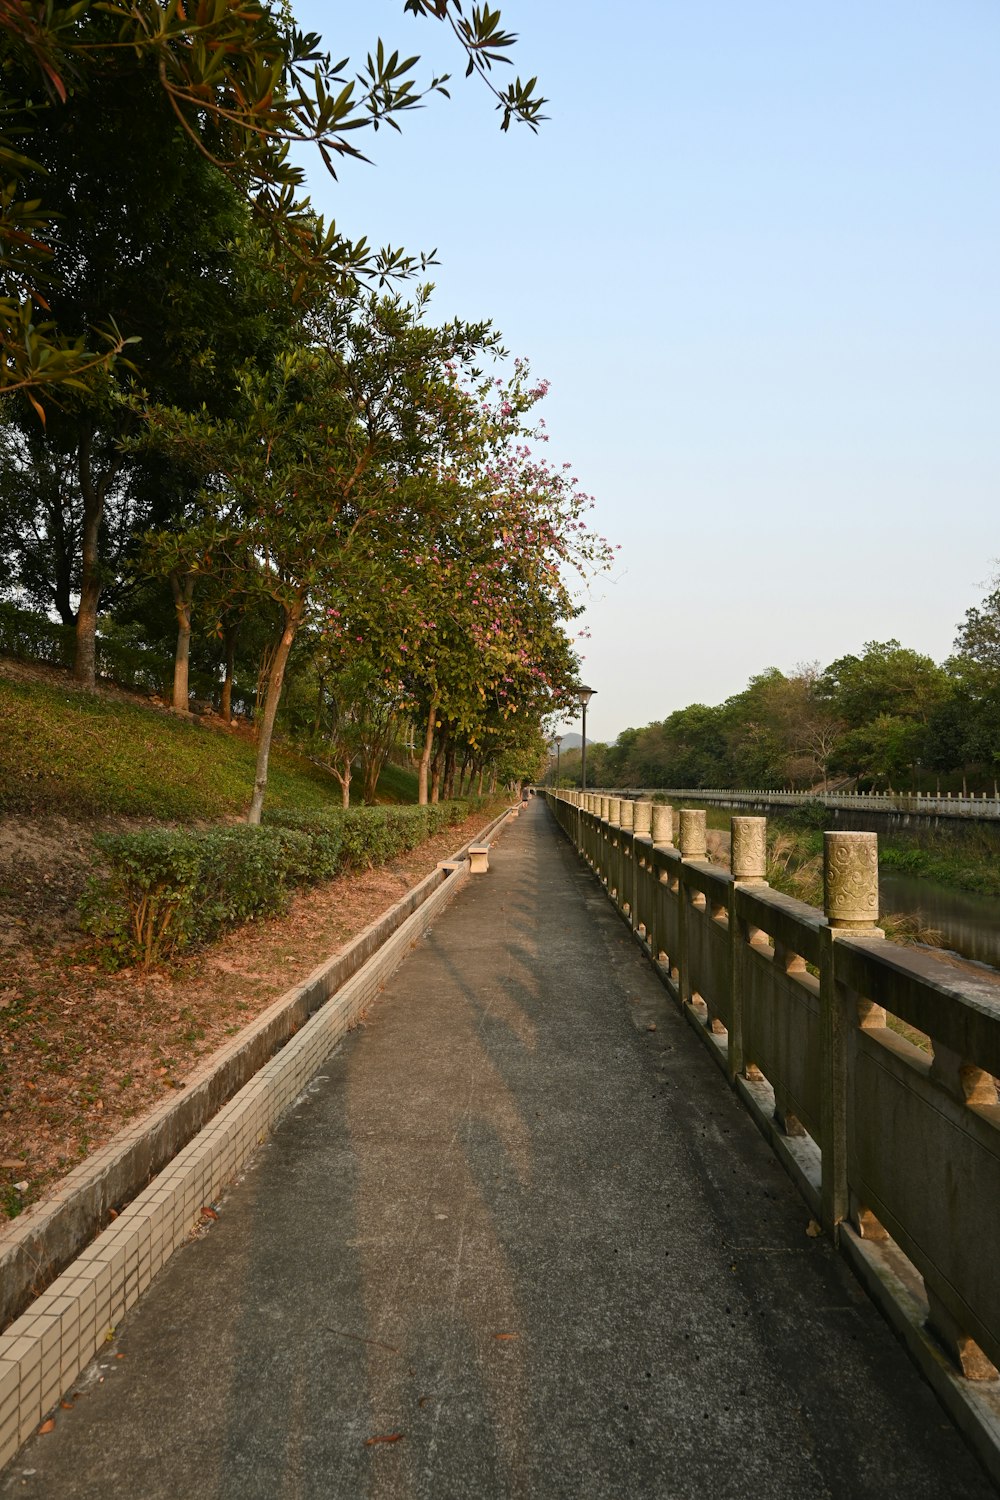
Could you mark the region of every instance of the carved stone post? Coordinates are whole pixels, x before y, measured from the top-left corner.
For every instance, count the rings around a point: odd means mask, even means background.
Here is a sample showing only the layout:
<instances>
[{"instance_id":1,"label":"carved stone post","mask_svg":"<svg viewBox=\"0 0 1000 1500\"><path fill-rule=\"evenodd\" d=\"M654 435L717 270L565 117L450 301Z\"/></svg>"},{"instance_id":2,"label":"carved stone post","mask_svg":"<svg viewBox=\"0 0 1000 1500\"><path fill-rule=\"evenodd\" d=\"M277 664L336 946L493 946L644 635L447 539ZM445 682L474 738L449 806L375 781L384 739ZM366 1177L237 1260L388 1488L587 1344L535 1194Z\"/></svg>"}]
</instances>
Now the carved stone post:
<instances>
[{"instance_id":1,"label":"carved stone post","mask_svg":"<svg viewBox=\"0 0 1000 1500\"><path fill-rule=\"evenodd\" d=\"M847 1127L849 1081L847 1075L850 1033L860 1025L859 997L838 982L836 972L836 944L839 937L858 935L877 937L884 936L878 928L878 835L861 832L825 832L824 837L824 910L829 926L821 932L820 983L823 1070L821 1108L822 1183L821 1192L823 1225L832 1231L851 1212L848 1186Z\"/></svg>"},{"instance_id":2,"label":"carved stone post","mask_svg":"<svg viewBox=\"0 0 1000 1500\"><path fill-rule=\"evenodd\" d=\"M824 836L824 910L831 927L839 929L873 929L877 926L879 897L878 884L878 834L863 832L826 832Z\"/></svg>"},{"instance_id":3,"label":"carved stone post","mask_svg":"<svg viewBox=\"0 0 1000 1500\"><path fill-rule=\"evenodd\" d=\"M669 878L665 870L657 872L654 866L654 904L653 913L655 928L651 941L653 958L661 963L669 959L665 946L667 929L666 906L670 898ZM670 804L653 803L651 814L651 834L654 845L673 846L673 810Z\"/></svg>"},{"instance_id":4,"label":"carved stone post","mask_svg":"<svg viewBox=\"0 0 1000 1500\"><path fill-rule=\"evenodd\" d=\"M673 807L667 804L653 803L652 807L651 826L652 836L654 844L673 845Z\"/></svg>"},{"instance_id":5,"label":"carved stone post","mask_svg":"<svg viewBox=\"0 0 1000 1500\"><path fill-rule=\"evenodd\" d=\"M605 861L603 869L604 882L610 896L615 897L618 886L617 866L620 842L620 810L621 798L608 797L603 800L605 804L605 817L607 826L604 831L604 839Z\"/></svg>"},{"instance_id":6,"label":"carved stone post","mask_svg":"<svg viewBox=\"0 0 1000 1500\"><path fill-rule=\"evenodd\" d=\"M734 881L761 883L766 883L767 850L766 845L766 833L767 821L765 817L735 816L731 819L731 871Z\"/></svg>"},{"instance_id":7,"label":"carved stone post","mask_svg":"<svg viewBox=\"0 0 1000 1500\"><path fill-rule=\"evenodd\" d=\"M680 825L679 836L681 856L685 859L707 861L706 822L706 810L681 809L680 814Z\"/></svg>"},{"instance_id":8,"label":"carved stone post","mask_svg":"<svg viewBox=\"0 0 1000 1500\"><path fill-rule=\"evenodd\" d=\"M617 883L617 899L620 908L625 915L631 916L633 883L632 862L634 855L633 833L634 815L634 804L629 798L622 798L620 804L620 824L622 832L619 842L616 871Z\"/></svg>"},{"instance_id":9,"label":"carved stone post","mask_svg":"<svg viewBox=\"0 0 1000 1500\"><path fill-rule=\"evenodd\" d=\"M731 1081L741 1075L752 1081L759 1081L762 1076L752 1059L748 1065L744 1046L743 1001L749 955L747 949L751 942L750 925L738 915L737 892L744 887L765 887L767 819L755 816L734 816L731 820L731 872L734 880L730 890L729 923L730 947L730 1022L728 1040L727 1070Z\"/></svg>"},{"instance_id":10,"label":"carved stone post","mask_svg":"<svg viewBox=\"0 0 1000 1500\"><path fill-rule=\"evenodd\" d=\"M679 952L677 956L678 980L678 995L682 1004L690 1004L692 998L690 975L688 934L689 930L691 897L682 871L678 891L678 942ZM679 843L682 862L707 860L706 833L706 810L680 809Z\"/></svg>"},{"instance_id":11,"label":"carved stone post","mask_svg":"<svg viewBox=\"0 0 1000 1500\"><path fill-rule=\"evenodd\" d=\"M645 936L649 923L644 919L650 917L648 896L650 873L648 867L646 841L650 839L652 808L651 801L639 800L633 804L633 877L631 906L633 928Z\"/></svg>"}]
</instances>

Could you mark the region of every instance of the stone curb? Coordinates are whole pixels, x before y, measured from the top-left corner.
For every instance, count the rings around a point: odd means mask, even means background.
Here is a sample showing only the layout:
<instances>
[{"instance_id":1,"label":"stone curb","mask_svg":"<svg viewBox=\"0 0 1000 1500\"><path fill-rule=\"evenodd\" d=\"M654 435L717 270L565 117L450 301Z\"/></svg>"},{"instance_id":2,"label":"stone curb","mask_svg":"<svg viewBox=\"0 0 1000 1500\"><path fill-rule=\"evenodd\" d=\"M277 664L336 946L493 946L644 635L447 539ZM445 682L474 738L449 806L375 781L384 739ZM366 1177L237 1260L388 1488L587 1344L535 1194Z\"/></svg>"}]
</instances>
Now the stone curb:
<instances>
[{"instance_id":1,"label":"stone curb","mask_svg":"<svg viewBox=\"0 0 1000 1500\"><path fill-rule=\"evenodd\" d=\"M32 1247L52 1265L72 1240L86 1246L0 1337L0 1466L7 1462L101 1347L108 1334L202 1217L202 1211L245 1165L286 1108L290 1105L469 875L467 844L365 930L346 952L318 967L304 983L287 992L192 1077L182 1098L161 1105L70 1175L61 1191L45 1202L19 1240L9 1230L0 1240L16 1240L4 1268L27 1265L38 1275ZM133 1200L93 1239L115 1198L113 1189L133 1180ZM469 843L481 843L496 835L510 814L507 810Z\"/></svg>"}]
</instances>

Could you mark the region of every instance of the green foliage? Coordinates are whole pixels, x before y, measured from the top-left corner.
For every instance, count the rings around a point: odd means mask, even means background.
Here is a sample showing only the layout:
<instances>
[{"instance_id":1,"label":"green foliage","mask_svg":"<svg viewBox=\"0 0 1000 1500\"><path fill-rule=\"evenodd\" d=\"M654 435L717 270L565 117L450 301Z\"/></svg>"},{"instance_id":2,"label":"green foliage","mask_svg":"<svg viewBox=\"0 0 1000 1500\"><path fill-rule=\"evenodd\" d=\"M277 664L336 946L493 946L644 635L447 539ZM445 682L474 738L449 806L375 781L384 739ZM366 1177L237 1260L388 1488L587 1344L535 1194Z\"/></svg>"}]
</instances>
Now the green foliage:
<instances>
[{"instance_id":1,"label":"green foliage","mask_svg":"<svg viewBox=\"0 0 1000 1500\"><path fill-rule=\"evenodd\" d=\"M6 602L0 602L0 655L67 668L72 665L75 642L74 630ZM105 632L96 638L97 676L105 681L137 693L162 694L173 672L173 664L166 655L133 643L110 624Z\"/></svg>"},{"instance_id":2,"label":"green foliage","mask_svg":"<svg viewBox=\"0 0 1000 1500\"><path fill-rule=\"evenodd\" d=\"M111 968L138 962L145 967L170 960L244 922L284 911L291 888L331 878L341 869L362 869L382 864L446 828L461 824L470 811L469 803L455 802L425 807L353 809L342 813L269 811L266 825L179 832L164 830L99 838L96 842L110 867L108 876L92 880L80 905L84 930L93 936L99 956Z\"/></svg>"},{"instance_id":3,"label":"green foliage","mask_svg":"<svg viewBox=\"0 0 1000 1500\"><path fill-rule=\"evenodd\" d=\"M82 925L96 939L99 952L112 968L123 962L139 962L145 966L169 960L190 946L208 940L231 926L285 909L288 886L302 882L309 868L310 842L306 835L293 830L236 828L191 832L156 831L99 838L96 844L111 866L108 879L92 881L81 903Z\"/></svg>"},{"instance_id":4,"label":"green foliage","mask_svg":"<svg viewBox=\"0 0 1000 1500\"><path fill-rule=\"evenodd\" d=\"M99 332L96 350L87 350L88 335L49 316L39 321L36 309L49 307L39 288L49 286L59 223L53 197L61 182L54 176L40 193L35 185L41 153L37 138L53 120L73 124L90 99L101 96L106 115L122 117L140 138L146 119L156 115L171 122L173 139L157 153L125 147L120 164L127 169L132 158L150 182L193 153L225 175L271 229L277 253L302 271L318 269L331 280L408 275L427 262L390 248L377 252L323 224L300 196L306 169L292 145L313 142L331 173L340 157L360 157L356 131L390 124L432 92L446 93L447 74L431 78L421 89L413 80L417 57L402 57L378 42L353 78L322 49L320 36L298 30L284 4L185 6L144 0L117 7L76 0L71 4L4 4L0 26L0 69L5 87L0 145L0 252L5 284L0 303L0 387L23 390L44 421L44 411L34 391L56 384L75 389L106 373L125 344L112 318ZM494 64L507 61L515 37L501 29L499 12L476 6L467 18L457 0L406 0L405 11L448 23L467 61L467 72L479 74L496 98L504 131L514 118L534 129L543 117L534 79L499 89L489 77ZM83 162L107 134L80 130L64 177L75 180ZM143 109L129 108L128 94L138 77L152 83Z\"/></svg>"},{"instance_id":5,"label":"green foliage","mask_svg":"<svg viewBox=\"0 0 1000 1500\"><path fill-rule=\"evenodd\" d=\"M344 844L344 824L342 815L319 810L269 810L266 822L268 827L297 833L308 840L308 869L302 880L320 881L332 878L341 867Z\"/></svg>"},{"instance_id":6,"label":"green foliage","mask_svg":"<svg viewBox=\"0 0 1000 1500\"><path fill-rule=\"evenodd\" d=\"M818 682L821 695L834 703L849 729L868 724L880 715L924 722L934 705L946 692L946 673L931 658L901 646L898 640L892 639L886 642L867 642L861 656L848 655L838 659L825 669Z\"/></svg>"},{"instance_id":7,"label":"green foliage","mask_svg":"<svg viewBox=\"0 0 1000 1500\"><path fill-rule=\"evenodd\" d=\"M304 813L267 811L264 825L299 830L316 841L317 858L334 861L330 874L340 867L359 869L373 867L413 848L448 827L460 825L478 803L474 799L422 806L355 808L346 811ZM312 878L327 878L323 874Z\"/></svg>"},{"instance_id":8,"label":"green foliage","mask_svg":"<svg viewBox=\"0 0 1000 1500\"><path fill-rule=\"evenodd\" d=\"M377 797L380 802L416 803L418 790L418 779L415 771L400 765L388 761L382 769L377 785Z\"/></svg>"},{"instance_id":9,"label":"green foliage","mask_svg":"<svg viewBox=\"0 0 1000 1500\"><path fill-rule=\"evenodd\" d=\"M821 800L808 801L784 811L781 818L782 823L792 829L810 832L822 832L829 828L831 815L829 810Z\"/></svg>"},{"instance_id":10,"label":"green foliage","mask_svg":"<svg viewBox=\"0 0 1000 1500\"><path fill-rule=\"evenodd\" d=\"M918 874L946 885L953 885L964 891L979 891L983 895L1000 895L1000 866L997 862L997 852L989 853L984 850L960 849L945 847L922 847L917 844L890 844L883 840L879 847L879 861L886 870L897 870L901 874Z\"/></svg>"}]
</instances>

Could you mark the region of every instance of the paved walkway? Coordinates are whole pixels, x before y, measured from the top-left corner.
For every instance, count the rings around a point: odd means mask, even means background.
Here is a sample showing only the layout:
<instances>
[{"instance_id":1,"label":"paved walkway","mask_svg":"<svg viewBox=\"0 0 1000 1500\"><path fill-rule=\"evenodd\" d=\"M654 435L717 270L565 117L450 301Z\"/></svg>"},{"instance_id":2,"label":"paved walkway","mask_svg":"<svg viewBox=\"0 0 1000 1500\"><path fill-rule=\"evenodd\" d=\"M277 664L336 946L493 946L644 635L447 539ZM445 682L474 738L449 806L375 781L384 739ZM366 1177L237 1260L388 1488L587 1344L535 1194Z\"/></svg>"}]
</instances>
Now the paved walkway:
<instances>
[{"instance_id":1,"label":"paved walkway","mask_svg":"<svg viewBox=\"0 0 1000 1500\"><path fill-rule=\"evenodd\" d=\"M222 1206L218 1223L175 1256L125 1323L53 1434L33 1439L0 1478L0 1493L68 1500L123 1494L138 1500L386 1500L524 1497L811 1500L820 1497L986 1500L995 1493L889 1331L827 1243L805 1235L809 1214L696 1038L673 1009L603 896L537 803L502 836L488 876L471 880L396 976L366 1024L335 1055Z\"/></svg>"}]
</instances>

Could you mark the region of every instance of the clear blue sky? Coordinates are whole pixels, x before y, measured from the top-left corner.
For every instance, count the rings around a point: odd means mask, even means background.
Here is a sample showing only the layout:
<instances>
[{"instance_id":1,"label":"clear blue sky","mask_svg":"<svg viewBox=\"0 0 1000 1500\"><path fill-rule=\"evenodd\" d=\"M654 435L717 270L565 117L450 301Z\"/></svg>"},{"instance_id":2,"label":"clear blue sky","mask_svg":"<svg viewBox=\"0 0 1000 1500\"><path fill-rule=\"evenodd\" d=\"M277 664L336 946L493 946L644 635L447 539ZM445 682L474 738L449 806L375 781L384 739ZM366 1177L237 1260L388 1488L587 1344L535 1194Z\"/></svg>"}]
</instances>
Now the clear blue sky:
<instances>
[{"instance_id":1,"label":"clear blue sky","mask_svg":"<svg viewBox=\"0 0 1000 1500\"><path fill-rule=\"evenodd\" d=\"M568 459L597 500L596 527L622 546L614 574L591 589L583 675L596 689L587 730L604 739L693 701L720 702L761 669L832 658L888 636L943 660L965 609L980 599L1000 554L1000 9L995 0L847 0L822 7L813 0L657 0L621 5L585 0L499 0L505 25L519 33L518 71L539 77L551 117L537 136L516 128L502 137L486 91L465 79L443 27L402 15L402 0L373 0L351 7L292 0L299 23L322 32L336 55L361 56L378 36L454 75L453 96L362 142L375 166L346 165L336 185L312 169L313 200L348 232L414 250L438 247L436 314L492 317L512 349L553 382L545 407L552 459Z\"/></svg>"}]
</instances>

